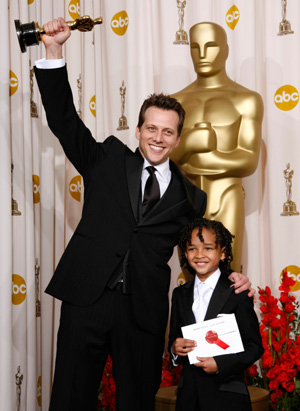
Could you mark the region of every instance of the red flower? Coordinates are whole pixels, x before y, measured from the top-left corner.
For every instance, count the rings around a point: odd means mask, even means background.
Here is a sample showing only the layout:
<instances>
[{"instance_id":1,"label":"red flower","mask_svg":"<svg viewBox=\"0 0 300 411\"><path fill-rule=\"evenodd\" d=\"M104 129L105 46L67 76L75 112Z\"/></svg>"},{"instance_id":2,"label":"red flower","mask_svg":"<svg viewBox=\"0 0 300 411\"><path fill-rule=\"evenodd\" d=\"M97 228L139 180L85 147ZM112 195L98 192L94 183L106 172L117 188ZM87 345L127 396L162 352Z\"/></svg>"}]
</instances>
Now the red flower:
<instances>
[{"instance_id":1,"label":"red flower","mask_svg":"<svg viewBox=\"0 0 300 411\"><path fill-rule=\"evenodd\" d=\"M174 385L174 380L173 375L170 371L166 371L166 370L162 372L162 379L161 386L169 387Z\"/></svg>"},{"instance_id":2,"label":"red flower","mask_svg":"<svg viewBox=\"0 0 300 411\"><path fill-rule=\"evenodd\" d=\"M253 378L257 377L258 373L257 369L257 365L255 364L251 365L246 371L246 375L252 378Z\"/></svg>"},{"instance_id":3,"label":"red flower","mask_svg":"<svg viewBox=\"0 0 300 411\"><path fill-rule=\"evenodd\" d=\"M267 353L265 353L262 357L262 365L263 369L267 369L273 366L273 358L271 354Z\"/></svg>"},{"instance_id":4,"label":"red flower","mask_svg":"<svg viewBox=\"0 0 300 411\"><path fill-rule=\"evenodd\" d=\"M269 384L269 387L271 391L276 391L278 389L279 385L278 381L276 380L271 380Z\"/></svg>"},{"instance_id":5,"label":"red flower","mask_svg":"<svg viewBox=\"0 0 300 411\"><path fill-rule=\"evenodd\" d=\"M287 313L291 313L294 312L295 308L294 304L290 302L287 303L287 305L286 303L284 308Z\"/></svg>"},{"instance_id":6,"label":"red flower","mask_svg":"<svg viewBox=\"0 0 300 411\"><path fill-rule=\"evenodd\" d=\"M276 390L275 392L271 393L270 398L271 396L271 401L274 403L278 402L280 397L284 396L283 395L283 392L280 390Z\"/></svg>"},{"instance_id":7,"label":"red flower","mask_svg":"<svg viewBox=\"0 0 300 411\"><path fill-rule=\"evenodd\" d=\"M295 383L291 381L286 381L288 382L282 382L282 386L286 391L291 393L292 392L295 390Z\"/></svg>"}]
</instances>

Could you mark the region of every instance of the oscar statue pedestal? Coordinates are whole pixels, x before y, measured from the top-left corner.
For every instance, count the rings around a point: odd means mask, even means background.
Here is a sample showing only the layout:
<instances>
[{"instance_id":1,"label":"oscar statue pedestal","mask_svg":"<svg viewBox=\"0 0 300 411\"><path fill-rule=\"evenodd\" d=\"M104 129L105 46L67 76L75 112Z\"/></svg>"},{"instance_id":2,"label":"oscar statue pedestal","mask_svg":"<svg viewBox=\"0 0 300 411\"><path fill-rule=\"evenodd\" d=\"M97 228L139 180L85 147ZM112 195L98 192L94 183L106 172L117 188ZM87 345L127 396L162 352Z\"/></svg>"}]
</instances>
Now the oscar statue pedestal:
<instances>
[{"instance_id":1,"label":"oscar statue pedestal","mask_svg":"<svg viewBox=\"0 0 300 411\"><path fill-rule=\"evenodd\" d=\"M158 391L156 395L155 404L155 411L175 411L175 407L177 391L177 386L173 386L169 387L161 387ZM269 409L268 403L269 397L269 391L262 388L254 387L248 387L250 396L252 408L253 411L268 411Z\"/></svg>"},{"instance_id":2,"label":"oscar statue pedestal","mask_svg":"<svg viewBox=\"0 0 300 411\"><path fill-rule=\"evenodd\" d=\"M252 408L253 411L268 411L269 409L269 391L265 389L256 387L249 386L248 389L250 396Z\"/></svg>"}]
</instances>

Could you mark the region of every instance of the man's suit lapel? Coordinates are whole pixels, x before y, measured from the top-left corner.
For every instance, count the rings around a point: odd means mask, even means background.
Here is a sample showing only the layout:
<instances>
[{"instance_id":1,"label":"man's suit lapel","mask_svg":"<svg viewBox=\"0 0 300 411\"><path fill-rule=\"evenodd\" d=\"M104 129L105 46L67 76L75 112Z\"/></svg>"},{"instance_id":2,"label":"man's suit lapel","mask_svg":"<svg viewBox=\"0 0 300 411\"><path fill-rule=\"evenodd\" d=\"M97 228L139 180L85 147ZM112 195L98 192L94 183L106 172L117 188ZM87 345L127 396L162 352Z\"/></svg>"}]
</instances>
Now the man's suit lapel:
<instances>
[{"instance_id":1,"label":"man's suit lapel","mask_svg":"<svg viewBox=\"0 0 300 411\"><path fill-rule=\"evenodd\" d=\"M230 288L231 281L223 274L221 274L213 293L211 298L209 304L206 314L205 319L206 320L212 319L222 312L222 308L232 292L234 292L233 288Z\"/></svg>"},{"instance_id":2,"label":"man's suit lapel","mask_svg":"<svg viewBox=\"0 0 300 411\"><path fill-rule=\"evenodd\" d=\"M141 175L144 161L142 156L140 154L138 148L134 154L131 150L126 150L126 155L125 159L126 163L126 168L128 187L129 195L134 216L137 222L138 220L138 214L140 198L141 180Z\"/></svg>"}]
</instances>

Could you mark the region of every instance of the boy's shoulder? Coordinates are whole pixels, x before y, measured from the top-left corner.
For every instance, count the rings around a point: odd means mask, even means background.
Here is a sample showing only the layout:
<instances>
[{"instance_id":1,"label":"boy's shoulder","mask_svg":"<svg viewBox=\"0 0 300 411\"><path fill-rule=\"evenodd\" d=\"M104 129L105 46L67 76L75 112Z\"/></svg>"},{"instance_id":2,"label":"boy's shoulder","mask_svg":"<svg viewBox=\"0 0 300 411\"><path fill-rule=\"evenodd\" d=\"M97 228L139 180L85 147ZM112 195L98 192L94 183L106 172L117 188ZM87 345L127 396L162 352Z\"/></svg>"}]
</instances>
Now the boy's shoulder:
<instances>
[{"instance_id":1,"label":"boy's shoulder","mask_svg":"<svg viewBox=\"0 0 300 411\"><path fill-rule=\"evenodd\" d=\"M193 289L194 283L195 280L193 279L191 280L186 282L174 288L173 293L174 294L180 294L185 292L191 289Z\"/></svg>"}]
</instances>

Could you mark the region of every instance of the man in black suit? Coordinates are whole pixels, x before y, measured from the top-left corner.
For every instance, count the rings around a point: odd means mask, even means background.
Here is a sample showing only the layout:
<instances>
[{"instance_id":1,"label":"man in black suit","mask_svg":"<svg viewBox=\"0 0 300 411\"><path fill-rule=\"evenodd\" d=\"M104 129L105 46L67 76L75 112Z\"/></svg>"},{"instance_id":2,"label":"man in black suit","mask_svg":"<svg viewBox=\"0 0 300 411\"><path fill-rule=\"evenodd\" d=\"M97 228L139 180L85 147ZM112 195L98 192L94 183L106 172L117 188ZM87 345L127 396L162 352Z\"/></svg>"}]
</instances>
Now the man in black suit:
<instances>
[{"instance_id":1,"label":"man in black suit","mask_svg":"<svg viewBox=\"0 0 300 411\"><path fill-rule=\"evenodd\" d=\"M114 136L110 136L102 143L97 143L76 113L62 53L62 46L71 34L64 20L60 18L45 25L43 39L46 49L46 61L37 61L35 70L49 126L60 142L67 156L84 179L84 203L81 220L58 265L46 292L63 301L57 347L57 356L50 409L56 411L95 410L97 391L108 353L113 357L113 374L116 384L116 402L118 410L154 410L155 395L160 383L165 330L168 317L168 295L170 279L170 269L167 263L171 256L181 227L190 219L204 214L206 205L206 194L183 177L176 166L169 159L169 155L179 143L184 119L184 110L176 100L164 95L152 95L142 106L135 135L139 141L139 149L134 153ZM149 193L148 180L149 174L156 187L156 194L159 198L154 206L154 199L146 200L154 207L145 214L142 205ZM249 289L248 279L236 274L237 286L244 284L242 289ZM51 69L45 71L50 61Z\"/></svg>"}]
</instances>

